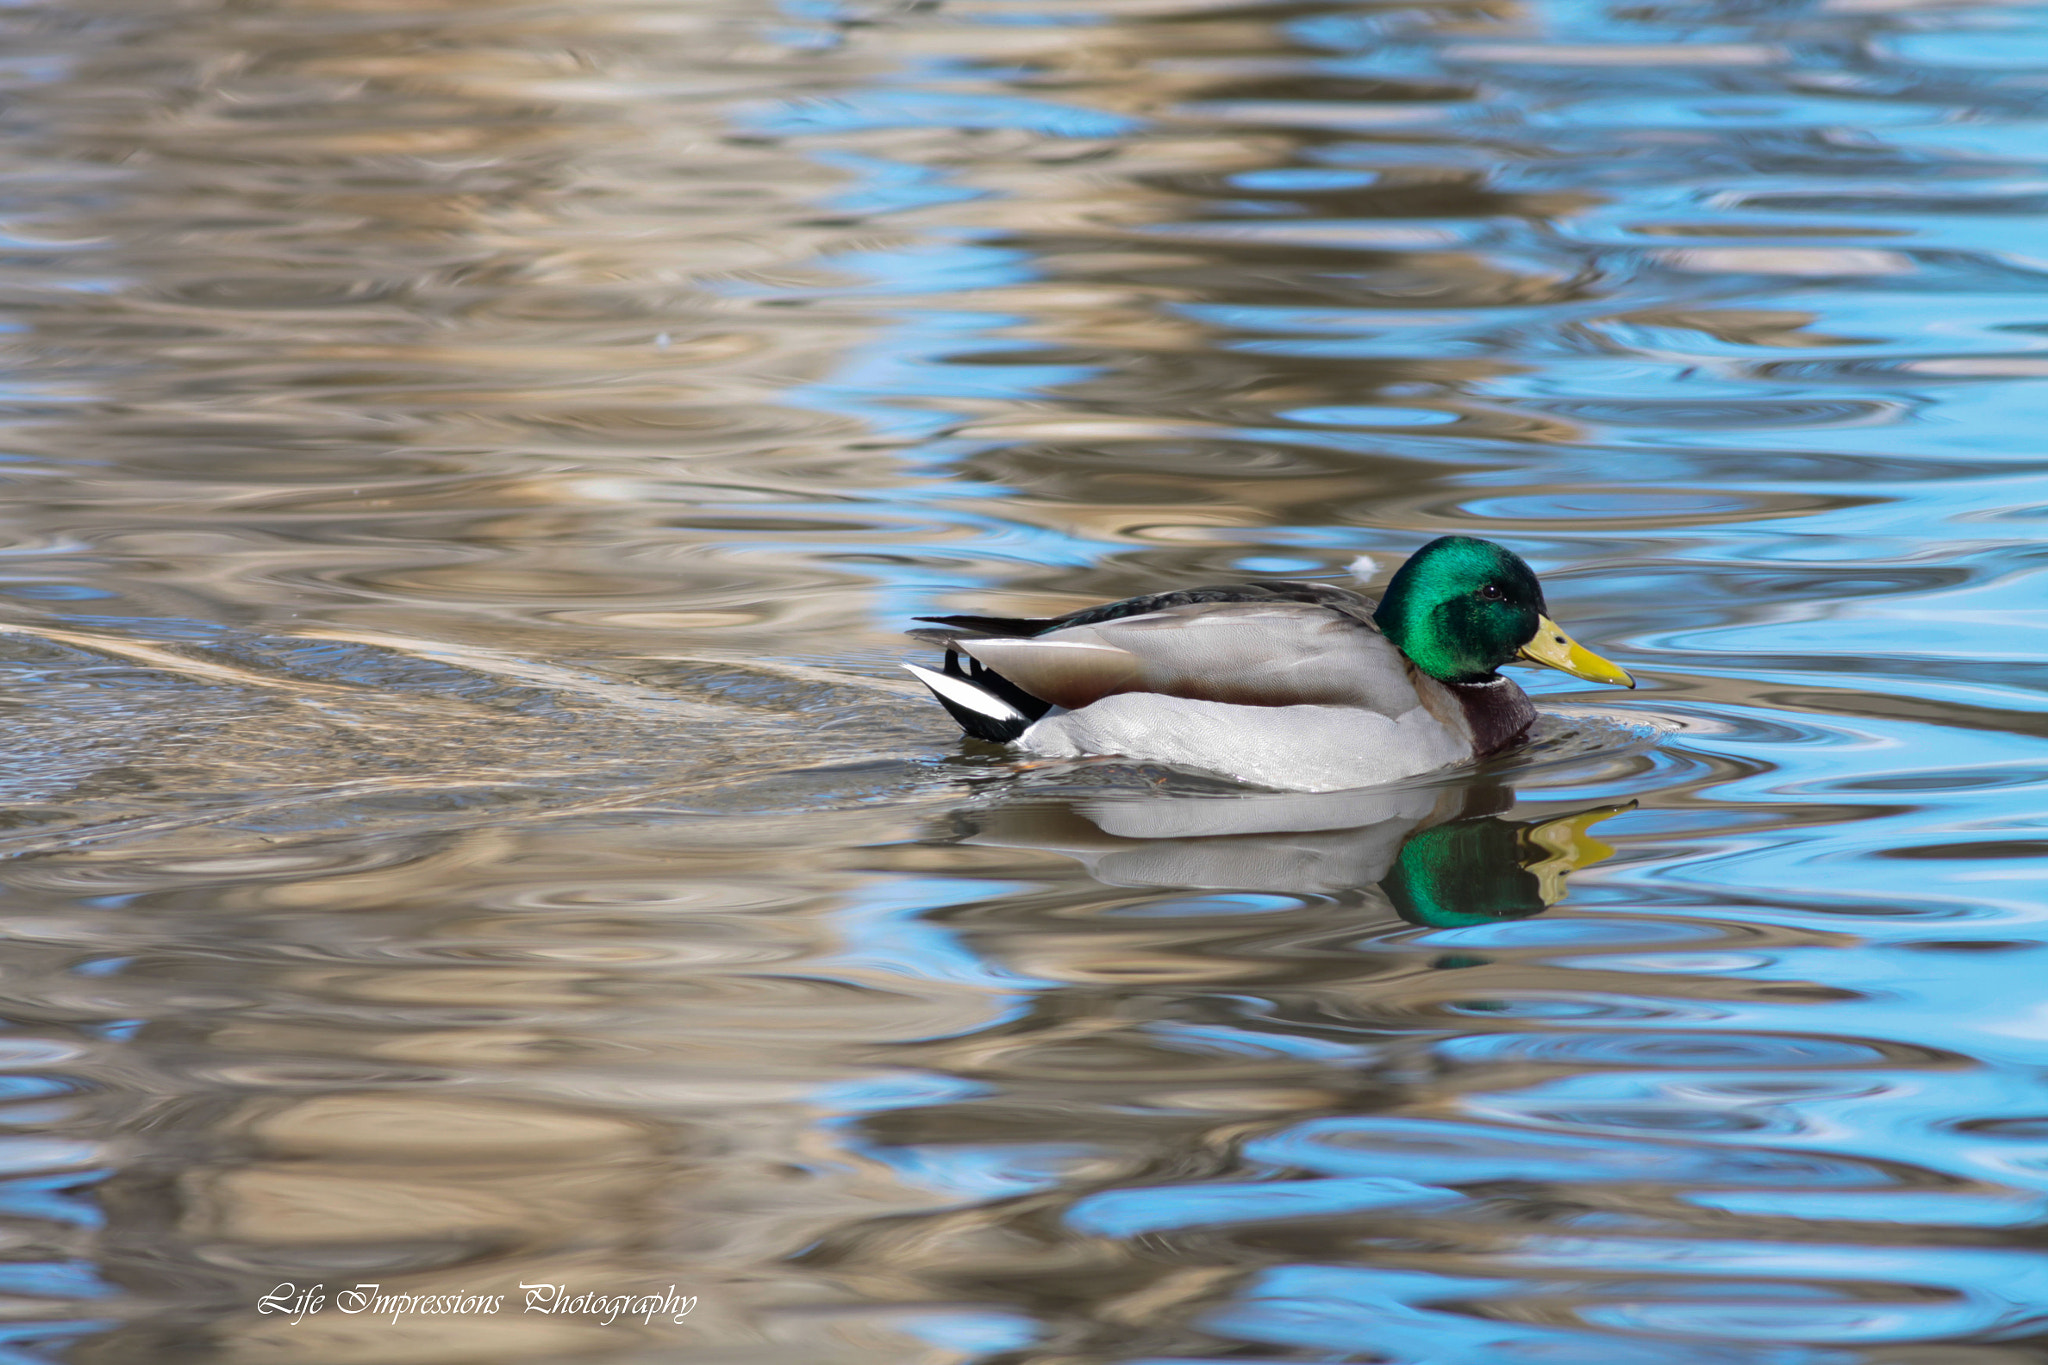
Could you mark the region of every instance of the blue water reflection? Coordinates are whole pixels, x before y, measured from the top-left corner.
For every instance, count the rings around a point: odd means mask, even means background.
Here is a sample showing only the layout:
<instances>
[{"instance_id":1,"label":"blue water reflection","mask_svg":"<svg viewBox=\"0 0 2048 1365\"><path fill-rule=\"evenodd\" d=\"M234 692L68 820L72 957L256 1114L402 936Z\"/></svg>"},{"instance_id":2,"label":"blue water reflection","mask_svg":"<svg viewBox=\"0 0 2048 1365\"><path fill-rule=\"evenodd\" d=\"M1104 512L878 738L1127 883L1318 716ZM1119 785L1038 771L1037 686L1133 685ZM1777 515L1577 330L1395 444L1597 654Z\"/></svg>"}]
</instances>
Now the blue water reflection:
<instances>
[{"instance_id":1,"label":"blue water reflection","mask_svg":"<svg viewBox=\"0 0 2048 1365\"><path fill-rule=\"evenodd\" d=\"M1097 1347L1116 1359L1875 1361L1880 1345L2024 1339L2047 1306L2028 1253L1969 1241L2040 1220L2042 1172L1992 1155L1985 1125L2041 1107L2026 983L2039 950L2040 625L2023 522L2042 501L2033 336L2043 323L2027 118L1958 117L1935 66L2029 70L2029 57L1955 11L1880 42L1876 60L1915 70L1879 94L1757 15L1630 13L1556 3L1520 32L1449 37L1357 12L1289 16L1276 30L1332 54L1210 64L1173 116L1215 132L1283 131L1287 157L1177 184L1184 197L1153 222L1065 230L1127 263L1099 268L1057 229L1018 231L1014 310L975 349L1065 336L1064 347L1006 362L1013 388L970 389L978 360L931 351L920 394L1007 403L998 420L976 407L950 489L1005 535L1004 496L1075 501L1068 546L1100 546L1094 574L1065 552L1035 574L966 576L931 605L958 610L997 589L1106 594L1200 572L1312 573L1449 528L1510 538L1654 690L1619 706L1676 727L1656 761L1620 774L1558 769L1538 778L1548 800L1638 800L1601 829L1618 849L1538 917L1376 927L1355 896L1384 866L1333 858L1297 829L1286 857L1261 863L1222 829L1182 838L1038 831L1100 884L1156 891L1092 911L1064 878L1034 894L1070 898L1066 928L1019 888L931 912L1004 963L1034 962L1041 1018L1000 1025L1051 1048L1085 993L1126 1094L1091 1098L1080 1054L1010 1073L1021 1132L952 1146L909 1140L994 1097L896 1112L897 1148L859 1144L918 1184L933 1179L999 1218L1051 1201L1066 1231L1203 1280L1226 1303L1188 1314L1162 1289L1147 1323L1159 1347ZM1257 1036L1307 1117L1209 1104L1224 1155L1156 1157L1181 1176L1050 1174L976 1194L997 1149L1027 1164L1054 1160L1036 1122L1112 1132L1112 1114L1196 1105L1176 1055L1244 1056ZM1157 335L1107 345L1031 289L1150 289ZM1353 932L1284 952L1252 926L1314 905ZM1092 953L1074 941L1081 921L1181 929ZM1200 355L1209 383L1140 388L1176 347ZM1120 479L1150 510L1108 522L1081 509ZM1326 460L1358 482L1355 502L1305 492ZM1251 508L1212 532L1196 510L1223 497ZM1260 986L1265 943L1305 972ZM1215 1013L1250 1009L1259 1029L1235 1041ZM1230 923L1237 949L1176 957ZM1343 1074L1383 1076L1392 1089L1362 1101ZM1170 264L1171 251L1213 252L1208 276ZM1377 956L1398 950L1436 969L1413 978ZM1357 975L1321 977L1325 956L1347 953Z\"/></svg>"}]
</instances>

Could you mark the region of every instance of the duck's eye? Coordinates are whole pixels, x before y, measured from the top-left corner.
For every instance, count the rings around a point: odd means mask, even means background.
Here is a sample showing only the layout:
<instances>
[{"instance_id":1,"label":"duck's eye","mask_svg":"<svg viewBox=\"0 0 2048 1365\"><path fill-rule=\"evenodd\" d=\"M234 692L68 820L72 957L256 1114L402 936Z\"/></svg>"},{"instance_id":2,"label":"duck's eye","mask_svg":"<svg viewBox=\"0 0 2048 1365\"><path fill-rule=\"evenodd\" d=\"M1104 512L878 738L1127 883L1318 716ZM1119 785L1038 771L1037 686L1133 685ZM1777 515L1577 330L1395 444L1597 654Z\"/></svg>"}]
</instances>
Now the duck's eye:
<instances>
[{"instance_id":1,"label":"duck's eye","mask_svg":"<svg viewBox=\"0 0 2048 1365\"><path fill-rule=\"evenodd\" d=\"M1478 596L1487 601L1499 601L1504 600L1505 595L1501 588L1494 584L1489 583L1481 587L1478 591Z\"/></svg>"}]
</instances>

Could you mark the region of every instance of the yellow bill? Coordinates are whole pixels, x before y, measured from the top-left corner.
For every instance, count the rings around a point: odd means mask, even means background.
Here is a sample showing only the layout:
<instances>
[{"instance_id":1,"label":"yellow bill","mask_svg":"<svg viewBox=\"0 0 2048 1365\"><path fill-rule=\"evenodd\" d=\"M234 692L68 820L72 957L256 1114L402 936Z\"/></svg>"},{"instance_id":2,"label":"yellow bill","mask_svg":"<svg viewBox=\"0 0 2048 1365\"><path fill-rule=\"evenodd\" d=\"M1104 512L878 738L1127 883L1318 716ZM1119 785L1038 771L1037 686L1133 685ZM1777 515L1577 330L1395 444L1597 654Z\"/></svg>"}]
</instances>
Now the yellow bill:
<instances>
[{"instance_id":1,"label":"yellow bill","mask_svg":"<svg viewBox=\"0 0 2048 1365\"><path fill-rule=\"evenodd\" d=\"M1517 657L1522 660L1550 667L1589 681L1633 688L1635 681L1625 670L1586 649L1573 640L1547 616L1540 616L1537 633L1533 639L1522 647Z\"/></svg>"}]
</instances>

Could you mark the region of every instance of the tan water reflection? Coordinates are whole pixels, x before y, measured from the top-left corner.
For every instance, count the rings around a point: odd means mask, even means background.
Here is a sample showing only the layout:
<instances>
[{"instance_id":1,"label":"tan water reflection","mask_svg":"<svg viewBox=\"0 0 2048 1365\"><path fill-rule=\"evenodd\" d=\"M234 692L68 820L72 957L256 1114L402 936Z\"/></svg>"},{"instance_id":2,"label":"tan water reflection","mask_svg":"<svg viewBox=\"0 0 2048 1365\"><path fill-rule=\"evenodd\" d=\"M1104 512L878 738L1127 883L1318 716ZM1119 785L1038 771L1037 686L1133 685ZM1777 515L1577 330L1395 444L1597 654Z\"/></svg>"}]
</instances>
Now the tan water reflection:
<instances>
[{"instance_id":1,"label":"tan water reflection","mask_svg":"<svg viewBox=\"0 0 2048 1365\"><path fill-rule=\"evenodd\" d=\"M650 832L640 820L512 836L486 831L414 844L409 859L348 866L361 844L339 845L331 872L247 854L184 896L155 892L146 910L179 916L211 949L137 962L105 1001L151 1016L135 1043L167 1105L137 1134L150 1158L111 1181L107 1263L128 1288L179 1316L210 1302L222 1316L211 1332L228 1358L262 1360L515 1358L747 1332L762 1262L794 1251L869 1197L818 1165L808 1096L819 1083L856 1073L843 1039L869 1046L985 1025L990 1009L980 993L853 966L817 975L841 950L830 912L874 879L858 868L786 870L789 826L768 821L751 837L727 820ZM256 1311L254 1298L287 1280L339 1289L373 1280L388 1294L500 1293L513 1307L478 1322L411 1314L391 1325L329 1311L292 1322ZM620 1295L664 1288L679 1280L701 1303L683 1328L522 1315L520 1283L563 1284ZM900 833L900 821L817 816L848 847ZM172 1348L158 1327L126 1339L145 1356ZM142 871L132 864L100 870L102 891ZM148 990L160 972L170 972L171 993Z\"/></svg>"}]
</instances>

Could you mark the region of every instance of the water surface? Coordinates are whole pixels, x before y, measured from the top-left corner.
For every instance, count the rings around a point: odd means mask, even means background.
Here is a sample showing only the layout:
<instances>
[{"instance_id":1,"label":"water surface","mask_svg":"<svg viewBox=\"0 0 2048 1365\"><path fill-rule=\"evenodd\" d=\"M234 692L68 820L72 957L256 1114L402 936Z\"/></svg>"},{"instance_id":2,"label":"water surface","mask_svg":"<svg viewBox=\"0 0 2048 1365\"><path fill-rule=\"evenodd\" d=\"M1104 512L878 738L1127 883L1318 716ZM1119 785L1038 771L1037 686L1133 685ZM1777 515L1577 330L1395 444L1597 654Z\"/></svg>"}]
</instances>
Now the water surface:
<instances>
[{"instance_id":1,"label":"water surface","mask_svg":"<svg viewBox=\"0 0 2048 1365\"><path fill-rule=\"evenodd\" d=\"M593 0L515 5L93 0L0 10L0 702L12 760L0 778L0 1359L91 1362L642 1361L1038 1365L1368 1361L1404 1365L1995 1365L2048 1359L2048 907L2048 617L2039 606L2048 487L2048 7L1921 0L1637 4L1152 0ZM1342 573L1454 530L1508 542L1543 573L1556 618L1645 682L1633 695L1530 677L1551 717L1531 750L1477 772L1370 794L1261 795L1129 764L1027 770L969 745L894 667L909 617L936 610L1046 611L1202 579ZM500 1312L264 1313L283 1284L508 1299ZM697 1297L683 1322L524 1312L521 1284Z\"/></svg>"}]
</instances>

